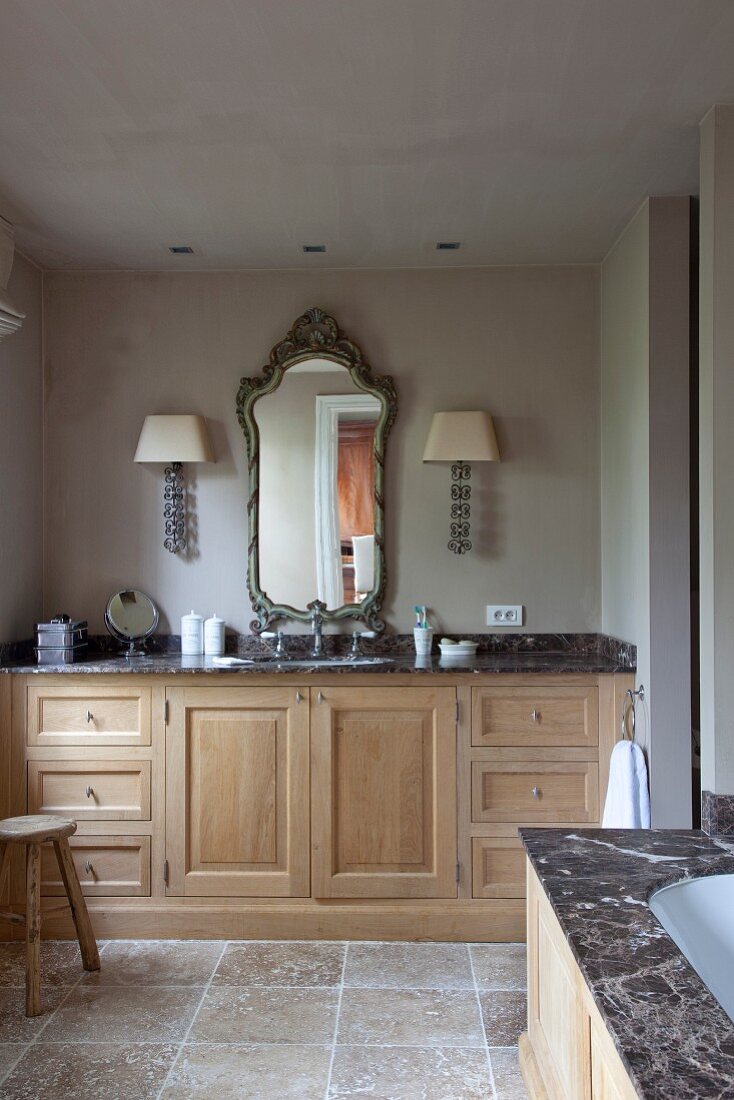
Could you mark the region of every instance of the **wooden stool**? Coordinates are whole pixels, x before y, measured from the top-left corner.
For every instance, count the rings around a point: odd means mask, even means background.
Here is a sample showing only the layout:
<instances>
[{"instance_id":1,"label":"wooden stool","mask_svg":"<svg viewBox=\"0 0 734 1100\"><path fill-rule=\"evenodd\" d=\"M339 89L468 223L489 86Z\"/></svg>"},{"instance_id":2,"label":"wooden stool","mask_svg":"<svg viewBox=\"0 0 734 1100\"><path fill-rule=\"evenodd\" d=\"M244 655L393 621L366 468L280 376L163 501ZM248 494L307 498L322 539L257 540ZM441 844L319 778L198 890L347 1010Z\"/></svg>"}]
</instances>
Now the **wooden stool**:
<instances>
[{"instance_id":1,"label":"wooden stool","mask_svg":"<svg viewBox=\"0 0 734 1100\"><path fill-rule=\"evenodd\" d=\"M100 970L100 961L96 941L68 843L68 837L77 831L76 821L53 816L37 815L0 820L0 895L3 890L9 869L11 844L22 844L26 846L26 916L0 911L0 919L26 925L26 1017L42 1015L40 992L40 938L41 916L40 896L41 876L41 844L52 841L69 904L53 907L49 912L70 908L78 939L84 969L88 971Z\"/></svg>"}]
</instances>

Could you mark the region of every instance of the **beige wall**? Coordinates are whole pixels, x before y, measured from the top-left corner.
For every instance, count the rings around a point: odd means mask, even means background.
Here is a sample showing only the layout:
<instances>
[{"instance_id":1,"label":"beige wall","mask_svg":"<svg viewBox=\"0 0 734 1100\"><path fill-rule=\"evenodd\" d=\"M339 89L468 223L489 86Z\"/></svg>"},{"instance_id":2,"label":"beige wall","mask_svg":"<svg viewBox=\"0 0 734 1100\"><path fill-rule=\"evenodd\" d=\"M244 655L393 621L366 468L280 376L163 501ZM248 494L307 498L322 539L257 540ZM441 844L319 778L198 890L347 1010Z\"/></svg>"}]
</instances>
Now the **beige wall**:
<instances>
[{"instance_id":1,"label":"beige wall","mask_svg":"<svg viewBox=\"0 0 734 1100\"><path fill-rule=\"evenodd\" d=\"M648 545L650 516L649 475L649 208L647 201L634 217L602 264L602 393L601 526L602 552L602 630L638 645L638 678L640 683L649 684L650 578Z\"/></svg>"},{"instance_id":2,"label":"beige wall","mask_svg":"<svg viewBox=\"0 0 734 1100\"><path fill-rule=\"evenodd\" d=\"M701 126L700 342L699 438L700 442L700 640L701 694L701 757L703 789L722 794L734 795L734 736L732 722L734 703L734 614L734 504L732 496L732 472L734 468L734 434L731 427L734 404L734 311L731 306L734 294L734 106L717 106L708 113Z\"/></svg>"},{"instance_id":3,"label":"beige wall","mask_svg":"<svg viewBox=\"0 0 734 1100\"><path fill-rule=\"evenodd\" d=\"M598 270L584 267L479 270L197 274L49 273L45 279L46 395L46 512L45 599L47 611L61 607L101 628L104 601L118 586L134 584L148 590L163 609L162 628L178 629L179 615L193 607L205 613L215 609L240 631L248 628L250 614L246 591L246 452L234 413L239 376L259 371L272 345L305 307L318 304L333 313L379 372L394 374L400 409L387 454L388 623L397 630L410 629L415 602L431 606L442 629L463 632L485 629L486 602L525 603L529 631L595 630L600 624ZM210 417L218 464L197 467L198 555L192 561L171 556L162 548L161 470L133 465L132 456L145 413L198 412ZM449 469L420 462L426 434L435 409L488 408L496 417L503 463L475 467L473 486L474 553L461 559L448 552Z\"/></svg>"},{"instance_id":4,"label":"beige wall","mask_svg":"<svg viewBox=\"0 0 734 1100\"><path fill-rule=\"evenodd\" d=\"M602 264L602 466L601 477L602 583L602 630L633 642L638 646L637 682L646 688L646 701L638 705L638 739L648 748L654 827L690 827L691 819L690 650L689 375L689 273L690 201L687 197L651 198L644 203Z\"/></svg>"},{"instance_id":5,"label":"beige wall","mask_svg":"<svg viewBox=\"0 0 734 1100\"><path fill-rule=\"evenodd\" d=\"M41 272L17 252L8 288L11 300L27 313L23 328L0 342L0 574L0 642L30 638L42 611L42 472L43 452L42 431Z\"/></svg>"}]
</instances>

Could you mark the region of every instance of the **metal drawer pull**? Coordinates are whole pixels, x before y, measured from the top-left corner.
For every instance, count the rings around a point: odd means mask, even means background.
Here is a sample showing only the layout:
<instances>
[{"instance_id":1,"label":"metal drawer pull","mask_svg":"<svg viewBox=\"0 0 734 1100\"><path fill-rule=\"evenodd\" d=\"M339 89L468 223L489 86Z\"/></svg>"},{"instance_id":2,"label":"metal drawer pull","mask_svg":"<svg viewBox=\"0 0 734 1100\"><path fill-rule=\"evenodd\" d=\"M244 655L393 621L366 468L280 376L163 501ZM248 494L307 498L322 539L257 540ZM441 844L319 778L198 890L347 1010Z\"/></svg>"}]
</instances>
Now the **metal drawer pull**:
<instances>
[{"instance_id":1,"label":"metal drawer pull","mask_svg":"<svg viewBox=\"0 0 734 1100\"><path fill-rule=\"evenodd\" d=\"M87 875L93 875L93 866L90 861L85 861L85 871Z\"/></svg>"},{"instance_id":2,"label":"metal drawer pull","mask_svg":"<svg viewBox=\"0 0 734 1100\"><path fill-rule=\"evenodd\" d=\"M536 786L532 788L532 796L535 800L539 798L541 794L541 789Z\"/></svg>"},{"instance_id":3,"label":"metal drawer pull","mask_svg":"<svg viewBox=\"0 0 734 1100\"><path fill-rule=\"evenodd\" d=\"M318 690L317 697L317 702L318 704L322 704L324 700L323 692L319 691Z\"/></svg>"},{"instance_id":4,"label":"metal drawer pull","mask_svg":"<svg viewBox=\"0 0 734 1100\"><path fill-rule=\"evenodd\" d=\"M91 786L87 786L85 790L86 797L88 798L92 798L94 794L94 790Z\"/></svg>"},{"instance_id":5,"label":"metal drawer pull","mask_svg":"<svg viewBox=\"0 0 734 1100\"><path fill-rule=\"evenodd\" d=\"M534 708L531 713L531 717L532 721L536 722L540 720L540 715L537 709Z\"/></svg>"},{"instance_id":6,"label":"metal drawer pull","mask_svg":"<svg viewBox=\"0 0 734 1100\"><path fill-rule=\"evenodd\" d=\"M296 703L300 704L302 700L303 697L301 692L297 690L296 693Z\"/></svg>"},{"instance_id":7,"label":"metal drawer pull","mask_svg":"<svg viewBox=\"0 0 734 1100\"><path fill-rule=\"evenodd\" d=\"M89 709L87 709L86 714L86 719L87 723L91 723L93 721L94 717L92 713Z\"/></svg>"}]
</instances>

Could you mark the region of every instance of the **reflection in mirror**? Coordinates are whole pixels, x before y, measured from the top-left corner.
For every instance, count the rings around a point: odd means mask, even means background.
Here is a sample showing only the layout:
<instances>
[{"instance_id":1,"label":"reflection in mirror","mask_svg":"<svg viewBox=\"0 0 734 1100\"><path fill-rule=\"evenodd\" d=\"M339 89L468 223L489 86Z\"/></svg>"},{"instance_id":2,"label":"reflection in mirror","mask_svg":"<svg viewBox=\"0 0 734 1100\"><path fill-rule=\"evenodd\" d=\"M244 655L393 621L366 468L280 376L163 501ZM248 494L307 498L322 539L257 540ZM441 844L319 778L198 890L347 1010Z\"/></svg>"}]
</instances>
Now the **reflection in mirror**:
<instances>
[{"instance_id":1,"label":"reflection in mirror","mask_svg":"<svg viewBox=\"0 0 734 1100\"><path fill-rule=\"evenodd\" d=\"M109 632L118 640L128 645L127 656L141 655L145 653L144 642L146 638L153 634L158 624L159 618L158 610L149 596L138 590L122 590L111 596L104 614L105 624Z\"/></svg>"},{"instance_id":2,"label":"reflection in mirror","mask_svg":"<svg viewBox=\"0 0 734 1100\"><path fill-rule=\"evenodd\" d=\"M255 419L259 427L261 460L259 506L260 580L264 593L275 602L303 608L316 597L330 609L360 602L374 587L374 432L382 407L376 396L360 392L344 366L316 357L289 368L279 388L255 407Z\"/></svg>"}]
</instances>

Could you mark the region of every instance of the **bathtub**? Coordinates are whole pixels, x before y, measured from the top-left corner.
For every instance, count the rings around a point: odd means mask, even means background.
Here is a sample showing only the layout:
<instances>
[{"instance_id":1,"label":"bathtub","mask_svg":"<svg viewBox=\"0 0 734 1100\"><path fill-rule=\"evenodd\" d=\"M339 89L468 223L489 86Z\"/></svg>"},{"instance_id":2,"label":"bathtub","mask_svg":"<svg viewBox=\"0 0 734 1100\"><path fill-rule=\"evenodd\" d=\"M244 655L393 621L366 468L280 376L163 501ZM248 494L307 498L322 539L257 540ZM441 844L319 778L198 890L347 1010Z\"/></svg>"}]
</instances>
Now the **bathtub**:
<instances>
[{"instance_id":1,"label":"bathtub","mask_svg":"<svg viewBox=\"0 0 734 1100\"><path fill-rule=\"evenodd\" d=\"M649 902L651 910L730 1017L734 1022L734 873L687 880L660 889L651 896Z\"/></svg>"}]
</instances>

